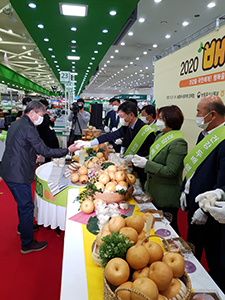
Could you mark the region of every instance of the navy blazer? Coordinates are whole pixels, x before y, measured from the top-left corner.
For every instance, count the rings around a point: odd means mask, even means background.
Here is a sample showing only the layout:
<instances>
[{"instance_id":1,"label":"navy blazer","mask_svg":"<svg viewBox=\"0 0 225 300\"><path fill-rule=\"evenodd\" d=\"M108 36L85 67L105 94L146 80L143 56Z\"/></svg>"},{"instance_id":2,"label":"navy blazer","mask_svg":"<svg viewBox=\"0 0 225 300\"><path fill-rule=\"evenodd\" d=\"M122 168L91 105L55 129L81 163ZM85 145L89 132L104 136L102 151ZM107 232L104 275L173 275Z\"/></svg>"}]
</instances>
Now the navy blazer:
<instances>
[{"instance_id":1,"label":"navy blazer","mask_svg":"<svg viewBox=\"0 0 225 300\"><path fill-rule=\"evenodd\" d=\"M222 188L225 184L225 140L223 140L208 156L203 162L196 170L192 178L191 178L189 195L188 199L189 211L191 217L199 207L198 203L195 203L195 199L198 195L207 191L213 190L217 188ZM199 143L204 137L202 133L200 133L197 143ZM183 185L183 191L184 189L184 183Z\"/></svg>"},{"instance_id":2,"label":"navy blazer","mask_svg":"<svg viewBox=\"0 0 225 300\"><path fill-rule=\"evenodd\" d=\"M120 127L119 129L113 132L99 136L97 139L98 139L99 143L114 141L119 138L123 138L123 141L122 146L126 148L127 149L133 139L139 131L144 125L146 125L144 122L139 119L137 119L137 120L131 134L129 127L125 126ZM149 155L149 150L150 146L154 143L155 137L154 131L148 135L148 136L144 142L137 153L137 154L141 156L145 156Z\"/></svg>"},{"instance_id":3,"label":"navy blazer","mask_svg":"<svg viewBox=\"0 0 225 300\"><path fill-rule=\"evenodd\" d=\"M119 119L118 114L114 111L112 110L108 112L105 118L104 125L107 126L108 126L108 121L110 118L110 125L109 127L111 131L113 127L117 127L119 123Z\"/></svg>"}]
</instances>

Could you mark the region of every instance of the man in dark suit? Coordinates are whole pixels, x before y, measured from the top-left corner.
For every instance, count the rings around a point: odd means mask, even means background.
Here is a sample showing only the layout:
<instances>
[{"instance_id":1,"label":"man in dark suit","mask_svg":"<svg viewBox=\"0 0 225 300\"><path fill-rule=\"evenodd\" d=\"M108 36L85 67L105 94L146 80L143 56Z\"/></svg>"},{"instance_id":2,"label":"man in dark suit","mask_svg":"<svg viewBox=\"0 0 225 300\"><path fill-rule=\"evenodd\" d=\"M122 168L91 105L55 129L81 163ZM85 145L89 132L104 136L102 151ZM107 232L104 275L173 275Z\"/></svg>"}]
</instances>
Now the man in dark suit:
<instances>
[{"instance_id":1,"label":"man in dark suit","mask_svg":"<svg viewBox=\"0 0 225 300\"><path fill-rule=\"evenodd\" d=\"M106 116L104 123L105 126L104 129L106 133L111 132L113 128L117 128L119 122L119 118L117 112L118 108L120 104L120 100L115 98L111 98L113 99L110 99L110 103L112 107L112 110L109 111Z\"/></svg>"},{"instance_id":2,"label":"man in dark suit","mask_svg":"<svg viewBox=\"0 0 225 300\"><path fill-rule=\"evenodd\" d=\"M202 255L203 247L205 251L208 265L210 270L209 273L215 282L219 284L219 271L221 263L221 259L224 260L225 258L220 256L220 249L219 245L221 237L222 226L225 226L216 221L210 214L204 212L195 201L197 196L207 191L220 188L225 185L225 140L221 136L221 141L205 158L202 162L191 175L187 181L184 181L182 189L183 191L180 200L182 209L184 210L186 205L188 212L188 231L187 240L195 245L195 255L199 261ZM199 127L203 129L198 138L197 144L218 128L224 125L225 106L220 98L214 95L203 98L198 104L197 109L196 122Z\"/></svg>"}]
</instances>

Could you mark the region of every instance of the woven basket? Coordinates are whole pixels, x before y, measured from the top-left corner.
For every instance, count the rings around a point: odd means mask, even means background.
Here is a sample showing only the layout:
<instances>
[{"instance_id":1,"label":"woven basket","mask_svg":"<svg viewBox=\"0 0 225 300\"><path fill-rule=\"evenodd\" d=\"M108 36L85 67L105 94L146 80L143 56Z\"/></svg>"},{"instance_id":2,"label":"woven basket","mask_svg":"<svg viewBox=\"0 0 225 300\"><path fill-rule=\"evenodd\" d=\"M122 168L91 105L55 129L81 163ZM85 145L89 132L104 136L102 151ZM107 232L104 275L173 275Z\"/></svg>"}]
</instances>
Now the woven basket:
<instances>
[{"instance_id":1,"label":"woven basket","mask_svg":"<svg viewBox=\"0 0 225 300\"><path fill-rule=\"evenodd\" d=\"M106 280L105 275L105 271L103 274L103 300L122 300L117 294L118 291L123 291L121 290L133 292L143 297L143 299L147 300L151 300L151 299L138 291L129 288L121 287L116 287L112 285ZM183 300L189 300L191 297L191 282L189 277L186 270L181 278L178 278L186 285L187 289L187 291L185 295L182 299ZM149 235L149 236L144 239L143 239L142 243L151 237L158 237L162 239L165 242L169 250L169 243L162 237L158 235Z\"/></svg>"},{"instance_id":2,"label":"woven basket","mask_svg":"<svg viewBox=\"0 0 225 300\"><path fill-rule=\"evenodd\" d=\"M101 199L105 201L107 203L117 203L123 200L127 200L132 194L134 189L133 186L130 181L126 173L125 172L126 177L126 181L128 182L129 187L125 195L122 195L118 193L107 193L95 192L94 194L94 198L97 199ZM116 163L111 161L104 161L106 162L102 162L102 164L109 162L110 162L114 164L122 171L124 171L124 169Z\"/></svg>"},{"instance_id":3,"label":"woven basket","mask_svg":"<svg viewBox=\"0 0 225 300\"><path fill-rule=\"evenodd\" d=\"M94 261L96 265L101 266L99 256L98 248L95 240L92 245L92 256Z\"/></svg>"}]
</instances>

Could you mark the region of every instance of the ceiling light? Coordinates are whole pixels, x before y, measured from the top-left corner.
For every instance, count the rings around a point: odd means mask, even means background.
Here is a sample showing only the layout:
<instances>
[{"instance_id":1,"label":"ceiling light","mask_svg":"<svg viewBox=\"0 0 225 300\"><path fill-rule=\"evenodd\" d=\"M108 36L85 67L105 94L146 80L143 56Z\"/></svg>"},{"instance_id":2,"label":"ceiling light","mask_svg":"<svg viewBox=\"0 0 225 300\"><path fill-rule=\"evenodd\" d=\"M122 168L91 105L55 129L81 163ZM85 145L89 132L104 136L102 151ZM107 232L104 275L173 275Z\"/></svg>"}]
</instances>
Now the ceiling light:
<instances>
[{"instance_id":1,"label":"ceiling light","mask_svg":"<svg viewBox=\"0 0 225 300\"><path fill-rule=\"evenodd\" d=\"M104 67L107 67L106 63L105 65L104 63Z\"/></svg>"},{"instance_id":2,"label":"ceiling light","mask_svg":"<svg viewBox=\"0 0 225 300\"><path fill-rule=\"evenodd\" d=\"M126 64L125 68L129 68L128 67Z\"/></svg>"},{"instance_id":3,"label":"ceiling light","mask_svg":"<svg viewBox=\"0 0 225 300\"><path fill-rule=\"evenodd\" d=\"M136 60L139 60L141 58L137 57L136 56Z\"/></svg>"},{"instance_id":4,"label":"ceiling light","mask_svg":"<svg viewBox=\"0 0 225 300\"><path fill-rule=\"evenodd\" d=\"M76 40L71 40L71 43L76 43Z\"/></svg>"},{"instance_id":5,"label":"ceiling light","mask_svg":"<svg viewBox=\"0 0 225 300\"><path fill-rule=\"evenodd\" d=\"M31 54L29 51L28 53L29 57Z\"/></svg>"},{"instance_id":6,"label":"ceiling light","mask_svg":"<svg viewBox=\"0 0 225 300\"><path fill-rule=\"evenodd\" d=\"M74 49L72 49L71 52L76 52L76 50Z\"/></svg>"},{"instance_id":7,"label":"ceiling light","mask_svg":"<svg viewBox=\"0 0 225 300\"><path fill-rule=\"evenodd\" d=\"M119 53L119 50L117 49L116 48L115 53Z\"/></svg>"},{"instance_id":8,"label":"ceiling light","mask_svg":"<svg viewBox=\"0 0 225 300\"><path fill-rule=\"evenodd\" d=\"M29 7L34 9L35 7L36 9L36 4L32 3L29 3L28 5Z\"/></svg>"},{"instance_id":9,"label":"ceiling light","mask_svg":"<svg viewBox=\"0 0 225 300\"><path fill-rule=\"evenodd\" d=\"M91 62L88 64L93 65L93 63Z\"/></svg>"},{"instance_id":10,"label":"ceiling light","mask_svg":"<svg viewBox=\"0 0 225 300\"><path fill-rule=\"evenodd\" d=\"M148 67L145 67L145 69L148 69Z\"/></svg>"},{"instance_id":11,"label":"ceiling light","mask_svg":"<svg viewBox=\"0 0 225 300\"><path fill-rule=\"evenodd\" d=\"M58 63L57 62L55 59L54 63Z\"/></svg>"},{"instance_id":12,"label":"ceiling light","mask_svg":"<svg viewBox=\"0 0 225 300\"><path fill-rule=\"evenodd\" d=\"M51 55L52 58L55 58L55 55Z\"/></svg>"},{"instance_id":13,"label":"ceiling light","mask_svg":"<svg viewBox=\"0 0 225 300\"><path fill-rule=\"evenodd\" d=\"M138 22L139 21L141 23L145 22L145 18L141 18L143 17L139 18Z\"/></svg>"},{"instance_id":14,"label":"ceiling light","mask_svg":"<svg viewBox=\"0 0 225 300\"><path fill-rule=\"evenodd\" d=\"M94 53L98 53L97 49L96 51L95 49Z\"/></svg>"},{"instance_id":15,"label":"ceiling light","mask_svg":"<svg viewBox=\"0 0 225 300\"><path fill-rule=\"evenodd\" d=\"M111 59L114 59L114 56L110 56Z\"/></svg>"},{"instance_id":16,"label":"ceiling light","mask_svg":"<svg viewBox=\"0 0 225 300\"><path fill-rule=\"evenodd\" d=\"M22 46L22 50L23 48L25 51L26 47L27 46Z\"/></svg>"},{"instance_id":17,"label":"ceiling light","mask_svg":"<svg viewBox=\"0 0 225 300\"><path fill-rule=\"evenodd\" d=\"M153 44L153 48L157 48L157 44Z\"/></svg>"},{"instance_id":18,"label":"ceiling light","mask_svg":"<svg viewBox=\"0 0 225 300\"><path fill-rule=\"evenodd\" d=\"M49 51L53 51L53 49L52 48L48 48Z\"/></svg>"},{"instance_id":19,"label":"ceiling light","mask_svg":"<svg viewBox=\"0 0 225 300\"><path fill-rule=\"evenodd\" d=\"M130 64L133 64L133 62L130 62Z\"/></svg>"},{"instance_id":20,"label":"ceiling light","mask_svg":"<svg viewBox=\"0 0 225 300\"><path fill-rule=\"evenodd\" d=\"M108 59L107 63L111 63L110 62Z\"/></svg>"},{"instance_id":21,"label":"ceiling light","mask_svg":"<svg viewBox=\"0 0 225 300\"><path fill-rule=\"evenodd\" d=\"M207 6L208 8L212 8L216 6L217 5L213 2L209 3Z\"/></svg>"},{"instance_id":22,"label":"ceiling light","mask_svg":"<svg viewBox=\"0 0 225 300\"><path fill-rule=\"evenodd\" d=\"M181 24L184 26L190 25L189 24L189 22L185 21Z\"/></svg>"},{"instance_id":23,"label":"ceiling light","mask_svg":"<svg viewBox=\"0 0 225 300\"><path fill-rule=\"evenodd\" d=\"M13 32L10 28L8 31L9 33L13 33Z\"/></svg>"},{"instance_id":24,"label":"ceiling light","mask_svg":"<svg viewBox=\"0 0 225 300\"><path fill-rule=\"evenodd\" d=\"M121 46L124 46L125 44L125 42L121 42Z\"/></svg>"},{"instance_id":25,"label":"ceiling light","mask_svg":"<svg viewBox=\"0 0 225 300\"><path fill-rule=\"evenodd\" d=\"M70 60L80 60L80 56L67 56L67 59Z\"/></svg>"},{"instance_id":26,"label":"ceiling light","mask_svg":"<svg viewBox=\"0 0 225 300\"><path fill-rule=\"evenodd\" d=\"M2 38L0 36L0 41L2 41Z\"/></svg>"},{"instance_id":27,"label":"ceiling light","mask_svg":"<svg viewBox=\"0 0 225 300\"><path fill-rule=\"evenodd\" d=\"M72 64L76 64L75 63L73 60Z\"/></svg>"},{"instance_id":28,"label":"ceiling light","mask_svg":"<svg viewBox=\"0 0 225 300\"><path fill-rule=\"evenodd\" d=\"M95 60L95 57L90 58L93 60Z\"/></svg>"},{"instance_id":29,"label":"ceiling light","mask_svg":"<svg viewBox=\"0 0 225 300\"><path fill-rule=\"evenodd\" d=\"M162 1L163 0L154 0L155 3L158 3Z\"/></svg>"},{"instance_id":30,"label":"ceiling light","mask_svg":"<svg viewBox=\"0 0 225 300\"><path fill-rule=\"evenodd\" d=\"M37 26L38 28L43 29L44 27L44 25L42 24L38 24Z\"/></svg>"},{"instance_id":31,"label":"ceiling light","mask_svg":"<svg viewBox=\"0 0 225 300\"><path fill-rule=\"evenodd\" d=\"M171 37L168 33L165 37L165 38L169 39Z\"/></svg>"},{"instance_id":32,"label":"ceiling light","mask_svg":"<svg viewBox=\"0 0 225 300\"><path fill-rule=\"evenodd\" d=\"M73 16L78 16L83 17L87 15L87 11L88 7L87 5L83 5L67 4L59 3L60 9L60 13L64 15Z\"/></svg>"},{"instance_id":33,"label":"ceiling light","mask_svg":"<svg viewBox=\"0 0 225 300\"><path fill-rule=\"evenodd\" d=\"M122 67L121 71L125 71L124 70Z\"/></svg>"},{"instance_id":34,"label":"ceiling light","mask_svg":"<svg viewBox=\"0 0 225 300\"><path fill-rule=\"evenodd\" d=\"M42 67L41 66L39 63L38 67Z\"/></svg>"},{"instance_id":35,"label":"ceiling light","mask_svg":"<svg viewBox=\"0 0 225 300\"><path fill-rule=\"evenodd\" d=\"M72 32L73 31L76 31L78 29L75 27L71 27Z\"/></svg>"},{"instance_id":36,"label":"ceiling light","mask_svg":"<svg viewBox=\"0 0 225 300\"><path fill-rule=\"evenodd\" d=\"M97 42L98 45L102 45L102 42Z\"/></svg>"},{"instance_id":37,"label":"ceiling light","mask_svg":"<svg viewBox=\"0 0 225 300\"><path fill-rule=\"evenodd\" d=\"M88 69L92 69L91 68L89 65Z\"/></svg>"},{"instance_id":38,"label":"ceiling light","mask_svg":"<svg viewBox=\"0 0 225 300\"><path fill-rule=\"evenodd\" d=\"M47 42L50 40L48 38L44 38L44 41Z\"/></svg>"},{"instance_id":39,"label":"ceiling light","mask_svg":"<svg viewBox=\"0 0 225 300\"><path fill-rule=\"evenodd\" d=\"M107 29L103 29L102 32L104 33L108 33L108 30Z\"/></svg>"},{"instance_id":40,"label":"ceiling light","mask_svg":"<svg viewBox=\"0 0 225 300\"><path fill-rule=\"evenodd\" d=\"M133 32L130 31L128 34L129 36L133 36Z\"/></svg>"},{"instance_id":41,"label":"ceiling light","mask_svg":"<svg viewBox=\"0 0 225 300\"><path fill-rule=\"evenodd\" d=\"M113 16L117 14L117 12L113 10L108 13Z\"/></svg>"},{"instance_id":42,"label":"ceiling light","mask_svg":"<svg viewBox=\"0 0 225 300\"><path fill-rule=\"evenodd\" d=\"M22 56L19 56L19 59L22 59Z\"/></svg>"}]
</instances>

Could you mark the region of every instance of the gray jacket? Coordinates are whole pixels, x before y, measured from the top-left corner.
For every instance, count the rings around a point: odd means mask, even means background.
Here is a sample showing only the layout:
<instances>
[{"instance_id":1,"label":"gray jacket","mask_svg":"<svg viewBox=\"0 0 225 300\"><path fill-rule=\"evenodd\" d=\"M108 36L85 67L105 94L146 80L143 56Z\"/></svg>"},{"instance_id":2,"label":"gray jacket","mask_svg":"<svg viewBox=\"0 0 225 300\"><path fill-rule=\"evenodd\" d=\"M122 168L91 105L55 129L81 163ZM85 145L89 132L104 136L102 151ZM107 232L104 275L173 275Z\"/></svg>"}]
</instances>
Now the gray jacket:
<instances>
[{"instance_id":1,"label":"gray jacket","mask_svg":"<svg viewBox=\"0 0 225 300\"><path fill-rule=\"evenodd\" d=\"M77 113L77 119L75 120L73 120L74 115L73 112L71 112L68 118L69 121L74 121L72 125L73 130L75 130L74 133L76 135L82 135L82 132L80 130L81 127L81 130L86 129L87 129L87 125L90 120L90 113L85 111L84 110L81 114ZM80 127L79 129L78 121L79 121Z\"/></svg>"}]
</instances>

